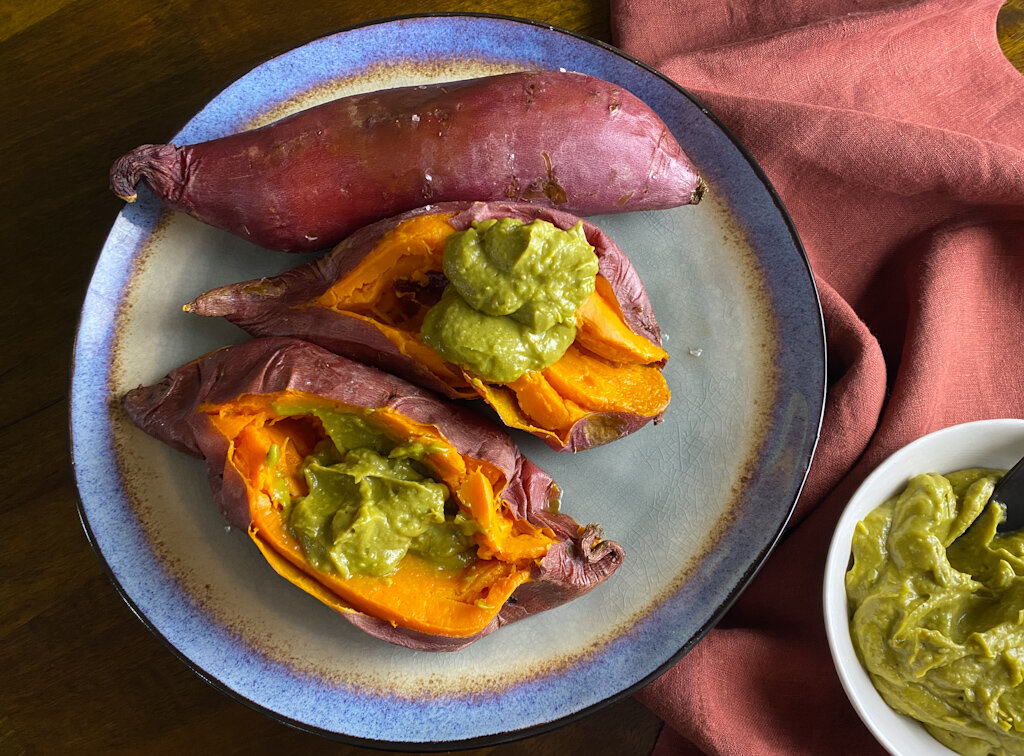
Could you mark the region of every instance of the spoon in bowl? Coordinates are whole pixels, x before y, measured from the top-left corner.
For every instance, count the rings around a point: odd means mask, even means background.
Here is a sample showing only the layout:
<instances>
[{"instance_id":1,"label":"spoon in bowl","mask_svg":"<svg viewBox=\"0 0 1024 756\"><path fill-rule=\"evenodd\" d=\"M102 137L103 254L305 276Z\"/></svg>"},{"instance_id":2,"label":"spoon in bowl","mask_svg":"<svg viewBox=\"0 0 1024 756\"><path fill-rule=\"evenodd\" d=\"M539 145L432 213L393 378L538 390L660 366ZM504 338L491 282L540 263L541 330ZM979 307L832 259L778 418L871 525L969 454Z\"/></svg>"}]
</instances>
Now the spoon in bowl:
<instances>
[{"instance_id":1,"label":"spoon in bowl","mask_svg":"<svg viewBox=\"0 0 1024 756\"><path fill-rule=\"evenodd\" d=\"M1005 510L1005 518L997 527L997 532L1004 533L1024 528L1024 459L1020 459L996 484L990 499L1003 505Z\"/></svg>"}]
</instances>

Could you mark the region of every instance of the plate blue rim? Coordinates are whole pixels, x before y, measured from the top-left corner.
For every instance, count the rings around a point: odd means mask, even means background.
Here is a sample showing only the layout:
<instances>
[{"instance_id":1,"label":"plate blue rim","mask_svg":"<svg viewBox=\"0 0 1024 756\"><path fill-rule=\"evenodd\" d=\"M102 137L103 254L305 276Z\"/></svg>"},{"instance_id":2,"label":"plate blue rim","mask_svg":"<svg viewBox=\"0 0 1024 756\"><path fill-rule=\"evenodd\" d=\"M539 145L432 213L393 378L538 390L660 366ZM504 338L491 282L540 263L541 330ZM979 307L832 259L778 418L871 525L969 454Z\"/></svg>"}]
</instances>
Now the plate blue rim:
<instances>
[{"instance_id":1,"label":"plate blue rim","mask_svg":"<svg viewBox=\"0 0 1024 756\"><path fill-rule=\"evenodd\" d=\"M433 13L391 17L352 26L319 38L263 63L225 89L215 100L243 95L238 85L267 66L309 46L365 30L380 29L389 24L494 23L521 36L553 34L579 54L582 49L601 59L601 65L637 67L651 75L651 86L670 87L685 98L714 129L728 139L755 183L736 191L762 193L757 217L746 219L772 237L764 273L786 287L802 286L802 296L787 302L772 300L787 338L777 357L780 395L788 398L773 409L769 434L744 498L757 501L760 489L781 488L789 493L771 514L767 529L763 510L754 506L740 507L730 528L732 553L708 566L701 578L714 584L714 604L695 627L691 609L696 596L676 594L640 623L631 637L641 637L656 624L677 622L694 628L676 650L641 677L595 703L550 721L523 724L507 730L462 738L417 741L360 737L299 721L254 701L203 668L170 641L122 583L97 538L92 522L99 514L87 502L91 494L108 489L115 450L110 448L110 459L87 459L88 439L103 438L104 417L95 411L105 408L107 397L95 389L108 378L94 369L79 369L87 359L110 353L112 339L103 332L97 311L120 300L118 285L126 283L132 268L131 254L112 260L107 252L127 230L116 225L97 262L79 323L74 355L70 410L72 462L79 488L79 515L89 541L119 593L143 623L199 676L234 699L297 728L366 747L422 751L436 751L492 745L543 733L586 715L641 688L677 661L720 619L770 554L792 513L816 447L824 405L826 369L824 326L814 278L795 227L766 175L732 133L691 94L649 66L607 44L578 33L528 19L493 14ZM143 203L126 211L130 224L148 224L158 209ZM210 125L202 122L209 105L179 133L182 142L197 141L194 135ZM100 270L105 263L122 272L124 278L111 277ZM257 114L244 112L244 103L235 100L232 106L242 109L242 123ZM598 656L608 657L620 641L612 641ZM579 70L614 80L613 76L574 65ZM575 672L586 674L589 662ZM645 100L645 92L630 88ZM756 544L754 551L743 550L752 543ZM788 449L797 455L780 453Z\"/></svg>"}]
</instances>

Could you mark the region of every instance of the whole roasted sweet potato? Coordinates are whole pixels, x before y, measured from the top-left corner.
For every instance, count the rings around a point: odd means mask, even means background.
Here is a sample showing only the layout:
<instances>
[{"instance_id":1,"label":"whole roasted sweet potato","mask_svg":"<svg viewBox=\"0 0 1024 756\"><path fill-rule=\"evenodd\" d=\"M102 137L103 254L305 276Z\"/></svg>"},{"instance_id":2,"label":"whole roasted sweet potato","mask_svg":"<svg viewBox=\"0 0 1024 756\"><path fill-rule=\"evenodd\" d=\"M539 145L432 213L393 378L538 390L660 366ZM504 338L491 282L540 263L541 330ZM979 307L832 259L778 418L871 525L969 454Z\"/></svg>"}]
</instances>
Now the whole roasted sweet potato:
<instances>
[{"instance_id":1,"label":"whole roasted sweet potato","mask_svg":"<svg viewBox=\"0 0 1024 756\"><path fill-rule=\"evenodd\" d=\"M664 122L644 103L621 87L581 74L545 71L507 74L436 85L397 88L342 98L301 112L265 127L190 146L143 145L117 160L111 170L111 190L129 202L136 198L135 185L142 180L167 204L264 247L287 251L308 251L329 248L362 225L433 202L511 200L554 206L581 215L673 207L698 201L705 185Z\"/></svg>"},{"instance_id":2,"label":"whole roasted sweet potato","mask_svg":"<svg viewBox=\"0 0 1024 756\"><path fill-rule=\"evenodd\" d=\"M162 382L130 391L123 400L129 416L143 430L182 451L205 458L214 498L228 523L247 532L276 571L368 633L393 643L423 650L456 650L512 621L581 596L610 576L623 561L622 548L602 538L597 526L582 527L569 516L551 511L561 492L549 476L524 457L504 432L480 417L399 379L296 339L267 338L225 348L175 369ZM321 498L352 496L362 502L354 515L320 513ZM409 504L410 480L427 490L433 507L417 521L419 503ZM331 548L327 569L317 561ZM370 562L371 546L385 560Z\"/></svg>"},{"instance_id":3,"label":"whole roasted sweet potato","mask_svg":"<svg viewBox=\"0 0 1024 756\"><path fill-rule=\"evenodd\" d=\"M517 203L448 203L418 209L360 229L326 255L279 276L229 285L204 293L184 308L203 316L223 316L255 336L294 336L393 373L454 398L483 397L507 425L532 433L557 450L578 451L612 441L662 417L671 396L661 371L668 354L660 347L660 332L645 290L637 272L621 249L596 226L558 210ZM425 342L419 331L427 310L438 301L445 286L442 259L448 238L478 222L496 218L512 218L525 222L540 219L566 230L580 224L599 261L595 291L577 312L575 340L559 361L542 370L529 372L508 384L491 381L446 361Z\"/></svg>"}]
</instances>

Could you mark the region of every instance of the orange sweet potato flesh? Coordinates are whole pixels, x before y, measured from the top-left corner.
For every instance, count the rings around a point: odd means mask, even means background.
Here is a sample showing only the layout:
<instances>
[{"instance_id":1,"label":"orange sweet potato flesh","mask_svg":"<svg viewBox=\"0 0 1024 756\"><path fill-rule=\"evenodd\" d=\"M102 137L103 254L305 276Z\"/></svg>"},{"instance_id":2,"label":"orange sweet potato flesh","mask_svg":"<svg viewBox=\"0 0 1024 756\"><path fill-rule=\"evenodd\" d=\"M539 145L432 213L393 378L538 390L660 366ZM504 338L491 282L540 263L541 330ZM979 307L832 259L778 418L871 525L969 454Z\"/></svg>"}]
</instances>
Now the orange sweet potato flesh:
<instances>
[{"instance_id":1,"label":"orange sweet potato flesh","mask_svg":"<svg viewBox=\"0 0 1024 756\"><path fill-rule=\"evenodd\" d=\"M543 371L543 376L560 395L586 409L605 412L623 412L646 416L652 416L663 410L669 400L669 392L659 369L650 365L630 363L613 363L574 346L570 346L566 353L553 365Z\"/></svg>"},{"instance_id":2,"label":"orange sweet potato flesh","mask_svg":"<svg viewBox=\"0 0 1024 756\"><path fill-rule=\"evenodd\" d=\"M584 302L577 314L577 333L575 343L608 360L620 363L650 365L663 363L669 356L663 348L629 328L625 321L611 286L603 276L597 276L595 293Z\"/></svg>"},{"instance_id":3,"label":"orange sweet potato flesh","mask_svg":"<svg viewBox=\"0 0 1024 756\"><path fill-rule=\"evenodd\" d=\"M442 569L414 555L407 555L396 572L386 578L357 575L345 578L315 569L308 561L300 545L287 528L281 505L272 497L272 480L278 474L287 481L293 497L307 494L301 463L325 435L315 419L277 418L271 406L282 399L291 404L315 401L290 392L250 397L225 404L201 407L213 425L229 442L228 461L239 471L250 492L250 535L280 574L306 589L315 583L317 596L327 594L335 608L344 606L423 633L459 637L475 635L488 625L511 594L529 578L534 561L543 558L555 539L554 535L513 516L499 503L494 490L505 482L500 471L480 460L462 458L436 430L385 409L372 414L396 441L416 440L442 449L426 457L435 475L449 486L463 508L480 525L478 560L468 568ZM272 470L265 464L272 444L280 450L276 467ZM331 411L365 413L358 408L334 405Z\"/></svg>"},{"instance_id":4,"label":"orange sweet potato flesh","mask_svg":"<svg viewBox=\"0 0 1024 756\"><path fill-rule=\"evenodd\" d=\"M412 218L386 233L379 239L372 254L360 261L355 268L313 301L312 306L336 308L373 317L381 323L418 330L425 309L409 296L404 297L395 283L426 284L431 273L439 273L442 269L442 261L446 241L455 232L450 223L451 213L437 213Z\"/></svg>"},{"instance_id":5,"label":"orange sweet potato flesh","mask_svg":"<svg viewBox=\"0 0 1024 756\"><path fill-rule=\"evenodd\" d=\"M438 213L411 218L382 236L371 254L367 256L349 273L307 305L335 310L364 320L378 330L403 354L426 368L467 397L472 395L460 372L420 339L418 333L428 307L436 301L440 292L431 292L430 285L441 273L445 242L455 232L450 223L451 213Z\"/></svg>"}]
</instances>

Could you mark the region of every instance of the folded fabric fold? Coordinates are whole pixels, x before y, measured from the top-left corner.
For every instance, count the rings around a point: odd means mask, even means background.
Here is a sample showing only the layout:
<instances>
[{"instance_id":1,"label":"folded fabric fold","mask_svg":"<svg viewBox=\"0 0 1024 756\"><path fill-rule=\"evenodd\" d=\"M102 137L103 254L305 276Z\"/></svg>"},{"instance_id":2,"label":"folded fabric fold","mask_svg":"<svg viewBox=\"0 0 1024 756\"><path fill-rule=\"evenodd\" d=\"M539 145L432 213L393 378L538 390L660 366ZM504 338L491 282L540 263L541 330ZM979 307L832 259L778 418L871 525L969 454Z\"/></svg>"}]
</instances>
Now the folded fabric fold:
<instances>
[{"instance_id":1,"label":"folded fabric fold","mask_svg":"<svg viewBox=\"0 0 1024 756\"><path fill-rule=\"evenodd\" d=\"M818 282L828 337L829 391L818 451L784 541L721 623L672 669L638 694L668 725L655 754L861 754L882 752L845 698L829 657L820 610L821 582L828 542L842 508L857 485L887 455L923 434L959 422L1001 416L1024 417L1024 354L1016 343L1024 329L1024 80L998 48L995 27L1000 0L910 2L835 0L612 0L614 42L693 92L744 143L779 192L802 238Z\"/></svg>"}]
</instances>

